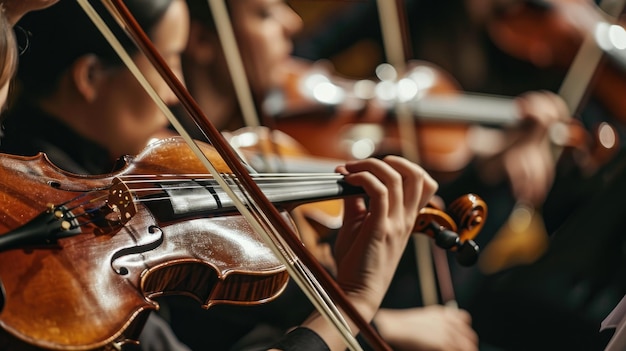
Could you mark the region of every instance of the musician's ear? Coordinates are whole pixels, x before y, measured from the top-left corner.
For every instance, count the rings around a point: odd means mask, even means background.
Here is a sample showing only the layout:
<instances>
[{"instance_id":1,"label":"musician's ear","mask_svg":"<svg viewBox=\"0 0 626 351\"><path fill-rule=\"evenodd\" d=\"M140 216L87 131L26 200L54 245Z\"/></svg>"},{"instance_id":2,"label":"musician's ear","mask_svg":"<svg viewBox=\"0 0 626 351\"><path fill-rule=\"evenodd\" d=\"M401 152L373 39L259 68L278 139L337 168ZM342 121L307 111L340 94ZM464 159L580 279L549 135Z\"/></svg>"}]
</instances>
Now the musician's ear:
<instances>
[{"instance_id":1,"label":"musician's ear","mask_svg":"<svg viewBox=\"0 0 626 351\"><path fill-rule=\"evenodd\" d=\"M186 56L190 59L199 64L206 64L211 63L214 59L219 46L219 39L215 33L207 30L202 24L192 21L190 25L189 36L186 49L185 48L184 56Z\"/></svg>"},{"instance_id":2,"label":"musician's ear","mask_svg":"<svg viewBox=\"0 0 626 351\"><path fill-rule=\"evenodd\" d=\"M78 93L87 101L92 101L98 96L98 84L103 76L103 70L104 68L97 56L93 55L84 55L77 59L70 68L71 77L75 87L76 87Z\"/></svg>"}]
</instances>

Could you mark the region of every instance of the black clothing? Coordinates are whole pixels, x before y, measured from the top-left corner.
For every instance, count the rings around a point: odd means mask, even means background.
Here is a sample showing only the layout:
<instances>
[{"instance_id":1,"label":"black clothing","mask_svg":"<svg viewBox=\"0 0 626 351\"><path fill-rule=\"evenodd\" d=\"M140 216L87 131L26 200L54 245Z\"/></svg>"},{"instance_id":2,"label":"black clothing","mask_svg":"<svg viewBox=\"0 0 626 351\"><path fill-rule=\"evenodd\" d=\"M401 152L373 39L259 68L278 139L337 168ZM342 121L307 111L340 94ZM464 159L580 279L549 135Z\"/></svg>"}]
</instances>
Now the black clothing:
<instances>
[{"instance_id":1,"label":"black clothing","mask_svg":"<svg viewBox=\"0 0 626 351\"><path fill-rule=\"evenodd\" d=\"M570 213L555 230L548 249L544 256L533 264L517 267L487 278L472 304L467 308L473 316L474 327L481 337L508 350L602 350L611 335L610 331L600 333L601 322L626 293L626 237L624 233L625 220L623 204L626 193L626 151L624 151L607 166L591 178L577 178L573 176L562 183L556 183L550 197L551 201L557 201L563 193L567 197L566 202L558 201L554 207L546 207L546 211L551 210L560 211L560 206L568 206Z\"/></svg>"},{"instance_id":2,"label":"black clothing","mask_svg":"<svg viewBox=\"0 0 626 351\"><path fill-rule=\"evenodd\" d=\"M0 151L4 153L27 156L35 155L44 151L53 164L63 169L76 174L103 174L113 171L114 164L105 148L79 135L62 122L34 107L29 107L25 104L21 104L19 108L11 112L3 122L3 134L0 140Z\"/></svg>"}]
</instances>

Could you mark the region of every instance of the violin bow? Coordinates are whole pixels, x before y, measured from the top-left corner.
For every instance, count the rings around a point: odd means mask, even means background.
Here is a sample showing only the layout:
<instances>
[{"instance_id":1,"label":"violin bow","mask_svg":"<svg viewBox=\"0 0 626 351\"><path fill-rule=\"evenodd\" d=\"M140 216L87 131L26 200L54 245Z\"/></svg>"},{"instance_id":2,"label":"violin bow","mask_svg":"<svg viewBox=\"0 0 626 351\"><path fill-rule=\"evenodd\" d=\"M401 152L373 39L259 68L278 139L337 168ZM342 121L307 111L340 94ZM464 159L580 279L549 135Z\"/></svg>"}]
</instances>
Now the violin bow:
<instances>
[{"instance_id":1,"label":"violin bow","mask_svg":"<svg viewBox=\"0 0 626 351\"><path fill-rule=\"evenodd\" d=\"M260 119L255 106L248 78L246 74L242 58L235 35L233 26L226 5L225 0L207 0L209 6L211 10L220 42L224 51L229 72L240 108L245 126L250 127L260 127ZM260 160L263 164L265 171L274 171L272 164L265 148L261 147L259 151ZM269 137L273 136L270 132Z\"/></svg>"},{"instance_id":2,"label":"violin bow","mask_svg":"<svg viewBox=\"0 0 626 351\"><path fill-rule=\"evenodd\" d=\"M421 291L424 305L433 305L439 302L439 295L436 282L437 280L444 304L456 306L453 287L446 255L444 251L433 248L429 238L415 233L413 239ZM412 57L405 9L403 0L377 0L378 9L385 53L387 60L396 70L399 76L407 71L406 64L407 59ZM416 122L406 104L396 104L395 111L397 118L403 156L415 163L419 163L419 146L416 133Z\"/></svg>"},{"instance_id":3,"label":"violin bow","mask_svg":"<svg viewBox=\"0 0 626 351\"><path fill-rule=\"evenodd\" d=\"M383 340L363 318L348 300L338 285L307 250L303 246L297 236L259 188L233 150L220 133L206 117L184 86L172 72L124 4L122 0L108 0L104 3L113 16L133 39L177 96L186 110L205 133L217 151L232 171L238 186L247 199L245 203L236 195L231 187L209 160L136 66L129 55L99 15L87 0L76 0L85 12L107 40L142 86L221 187L231 198L236 207L282 262L290 274L321 314L334 325L351 350L362 350L337 307L341 307L357 326L364 337L375 350L390 350Z\"/></svg>"},{"instance_id":4,"label":"violin bow","mask_svg":"<svg viewBox=\"0 0 626 351\"><path fill-rule=\"evenodd\" d=\"M251 127L259 127L260 121L254 103L248 79L246 74L230 17L224 0L207 0L212 12L218 35L223 48L230 74L244 119L245 125Z\"/></svg>"},{"instance_id":5,"label":"violin bow","mask_svg":"<svg viewBox=\"0 0 626 351\"><path fill-rule=\"evenodd\" d=\"M385 53L388 63L394 67L398 76L406 73L406 60L409 56L410 46L408 46L408 36L406 26L402 26L401 18L406 18L403 11L402 0L377 0L378 11L379 15ZM405 104L396 104L395 109L398 119L400 138L402 145L402 153L408 159L419 164L419 157L417 137L415 131L415 121L408 108Z\"/></svg>"}]
</instances>

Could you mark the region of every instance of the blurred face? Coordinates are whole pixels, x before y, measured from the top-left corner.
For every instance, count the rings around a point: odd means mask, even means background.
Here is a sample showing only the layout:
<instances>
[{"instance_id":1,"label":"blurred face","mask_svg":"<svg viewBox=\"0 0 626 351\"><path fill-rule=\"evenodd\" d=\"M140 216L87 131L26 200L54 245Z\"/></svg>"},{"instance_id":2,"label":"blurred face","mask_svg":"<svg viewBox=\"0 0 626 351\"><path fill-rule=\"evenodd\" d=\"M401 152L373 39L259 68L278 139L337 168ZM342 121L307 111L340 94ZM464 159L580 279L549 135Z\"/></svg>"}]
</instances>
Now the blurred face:
<instances>
[{"instance_id":1,"label":"blurred face","mask_svg":"<svg viewBox=\"0 0 626 351\"><path fill-rule=\"evenodd\" d=\"M271 88L281 84L284 78L283 65L290 57L293 48L292 36L300 30L302 26L301 19L284 0L234 0L229 2L231 13L232 21L245 67L252 87L255 92L262 94Z\"/></svg>"},{"instance_id":2,"label":"blurred face","mask_svg":"<svg viewBox=\"0 0 626 351\"><path fill-rule=\"evenodd\" d=\"M43 9L52 5L60 0L0 0L0 4L4 7L5 14L11 23L14 24L25 14L30 11L39 10Z\"/></svg>"},{"instance_id":3,"label":"blurred face","mask_svg":"<svg viewBox=\"0 0 626 351\"><path fill-rule=\"evenodd\" d=\"M100 113L99 117L94 119L98 124L100 142L108 146L113 158L128 154L134 155L142 150L151 137L168 125L168 120L155 103L141 86L135 77L125 67L117 68L109 69L104 85L98 95L94 113ZM188 33L188 13L185 0L175 0L165 14L162 20L153 31L152 40L155 47L175 74L182 80L182 75L180 63L180 55L186 44ZM177 98L146 57L139 52L133 57L133 61L143 73L147 80L166 104L172 105L178 102Z\"/></svg>"}]
</instances>

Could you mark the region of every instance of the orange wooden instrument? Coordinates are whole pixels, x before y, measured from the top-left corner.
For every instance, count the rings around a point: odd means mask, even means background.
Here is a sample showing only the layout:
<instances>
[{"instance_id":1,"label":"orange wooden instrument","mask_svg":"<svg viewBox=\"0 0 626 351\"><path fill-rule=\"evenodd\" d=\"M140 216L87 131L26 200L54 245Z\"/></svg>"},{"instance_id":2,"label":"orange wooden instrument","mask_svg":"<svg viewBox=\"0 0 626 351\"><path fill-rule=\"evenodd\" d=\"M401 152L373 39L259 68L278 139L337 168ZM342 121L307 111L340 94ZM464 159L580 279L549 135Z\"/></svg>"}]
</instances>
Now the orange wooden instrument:
<instances>
[{"instance_id":1,"label":"orange wooden instrument","mask_svg":"<svg viewBox=\"0 0 626 351\"><path fill-rule=\"evenodd\" d=\"M154 298L164 295L179 294L193 297L205 308L218 304L257 304L271 300L280 294L289 278L285 268L249 226L181 138L161 139L150 145L140 155L126 158L124 166L116 172L100 176L81 176L62 171L50 163L43 154L33 157L2 155L0 163L2 202L0 209L0 278L3 284L3 308L0 315L2 349L10 350L26 348L90 350L131 343L137 336L149 311L159 308ZM254 177L266 195L286 219L292 223L288 211L305 202L362 194L361 190L341 183L341 176L324 178L298 175L260 174ZM455 204L449 214L434 207L422 208L414 230L432 235L449 248L456 248L460 238L449 233L456 231L473 235L482 228L487 206L477 197L471 195ZM230 171L210 146L202 148L224 173Z\"/></svg>"}]
</instances>

